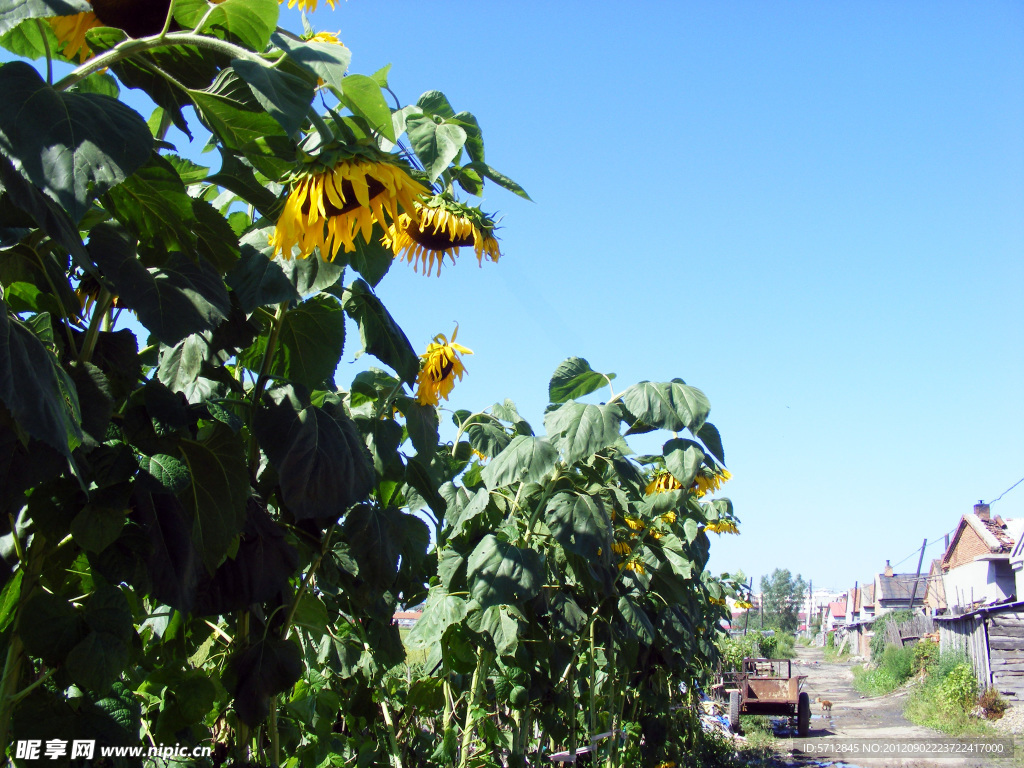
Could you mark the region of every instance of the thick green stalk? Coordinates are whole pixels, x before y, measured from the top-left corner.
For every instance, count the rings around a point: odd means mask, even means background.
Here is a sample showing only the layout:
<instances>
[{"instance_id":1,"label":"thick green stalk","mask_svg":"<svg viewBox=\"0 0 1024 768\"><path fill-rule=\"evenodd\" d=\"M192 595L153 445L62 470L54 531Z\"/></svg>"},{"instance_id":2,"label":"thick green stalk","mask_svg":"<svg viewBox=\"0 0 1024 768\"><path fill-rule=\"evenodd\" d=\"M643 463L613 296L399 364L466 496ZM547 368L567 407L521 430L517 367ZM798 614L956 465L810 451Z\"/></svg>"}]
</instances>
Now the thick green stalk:
<instances>
[{"instance_id":1,"label":"thick green stalk","mask_svg":"<svg viewBox=\"0 0 1024 768\"><path fill-rule=\"evenodd\" d=\"M617 677L615 665L615 649L614 638L611 626L609 624L609 641L607 649L608 663L608 670L606 676L608 688L608 693L607 697L609 709L608 715L609 721L609 729L612 733L611 740L605 764L607 768L613 768L613 755L615 751L615 738L616 740L614 713L615 687L617 683Z\"/></svg>"},{"instance_id":2,"label":"thick green stalk","mask_svg":"<svg viewBox=\"0 0 1024 768\"><path fill-rule=\"evenodd\" d=\"M577 730L577 721L575 687L575 655L570 663L570 671L568 677L568 688L570 695L571 703L568 714L570 721L569 725L570 729L569 738L569 750L575 761L577 754L578 745Z\"/></svg>"},{"instance_id":3,"label":"thick green stalk","mask_svg":"<svg viewBox=\"0 0 1024 768\"><path fill-rule=\"evenodd\" d=\"M278 697L275 695L271 700L267 727L270 740L271 756L271 765L276 768L280 765L280 740L278 726Z\"/></svg>"},{"instance_id":4,"label":"thick green stalk","mask_svg":"<svg viewBox=\"0 0 1024 768\"><path fill-rule=\"evenodd\" d=\"M288 309L288 302L284 302L279 305L271 323L267 343L256 382L253 389L251 401L254 408L258 408L262 395L265 390L273 360L276 353L284 316ZM258 468L259 458L259 449L254 433L250 438L249 468L254 474Z\"/></svg>"},{"instance_id":5,"label":"thick green stalk","mask_svg":"<svg viewBox=\"0 0 1024 768\"><path fill-rule=\"evenodd\" d=\"M389 707L383 698L380 703L384 720L388 730L392 768L403 768L400 750L398 744L396 731Z\"/></svg>"},{"instance_id":6,"label":"thick green stalk","mask_svg":"<svg viewBox=\"0 0 1024 768\"><path fill-rule=\"evenodd\" d=\"M590 687L589 690L589 725L590 737L592 744L597 732L597 720L596 697L597 682L596 673L596 658L595 653L596 645L595 640L597 619L592 619L590 625L590 639L589 680Z\"/></svg>"},{"instance_id":7,"label":"thick green stalk","mask_svg":"<svg viewBox=\"0 0 1024 768\"><path fill-rule=\"evenodd\" d=\"M478 706L480 695L486 681L490 666L492 653L485 649L481 649L477 660L477 664L473 674L465 724L462 736L459 767L465 768L468 763L470 750L475 722L475 711Z\"/></svg>"}]
</instances>

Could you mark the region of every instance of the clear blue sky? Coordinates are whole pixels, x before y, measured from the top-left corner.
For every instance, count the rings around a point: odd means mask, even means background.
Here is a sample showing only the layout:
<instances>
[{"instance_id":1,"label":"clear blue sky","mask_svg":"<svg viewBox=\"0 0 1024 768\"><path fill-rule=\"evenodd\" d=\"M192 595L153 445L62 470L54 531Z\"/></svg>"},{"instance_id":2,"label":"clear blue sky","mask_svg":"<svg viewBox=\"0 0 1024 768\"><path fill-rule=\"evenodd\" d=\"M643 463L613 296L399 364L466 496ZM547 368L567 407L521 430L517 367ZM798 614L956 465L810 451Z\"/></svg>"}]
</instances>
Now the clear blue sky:
<instances>
[{"instance_id":1,"label":"clear blue sky","mask_svg":"<svg viewBox=\"0 0 1024 768\"><path fill-rule=\"evenodd\" d=\"M712 570L742 570L756 578L781 565L823 586L850 587L951 529L977 499L991 500L1024 475L1024 6L1010 2L904 3L387 3L351 0L332 12L325 4L310 18L318 29L337 31L353 52L353 71L369 73L390 62L392 86L405 103L434 87L480 118L491 164L523 184L536 202L530 204L494 187L484 205L503 214L503 261L480 269L468 253L439 279L422 277L396 264L380 294L418 347L460 322L459 340L475 351L451 403L475 410L508 396L539 429L550 373L563 358L580 354L599 370L617 372L616 387L679 376L707 392L734 479L725 487L742 521L740 537L724 536L713 545ZM992 508L1005 517L1024 516L1024 483ZM294 11L282 23L299 28ZM914 570L915 556L898 570Z\"/></svg>"},{"instance_id":2,"label":"clear blue sky","mask_svg":"<svg viewBox=\"0 0 1024 768\"><path fill-rule=\"evenodd\" d=\"M715 540L710 567L756 577L783 566L823 587L848 588L880 571L886 559L913 572L922 539L940 539L978 499L992 500L1024 475L1024 4L1007 2L581 3L341 2L333 12L324 0L311 20L317 30L337 31L353 52L352 71L368 74L391 62L391 85L405 104L432 88L444 91L456 109L473 111L483 126L489 163L526 186L534 204L491 186L483 206L503 215L502 262L479 269L469 253L439 278L425 278L396 263L379 294L419 349L460 322L459 341L476 351L450 405L476 411L508 396L540 431L549 375L563 358L579 354L599 370L617 373L616 392L637 381L680 377L708 393L734 478L723 490L735 503L743 535ZM1024 483L992 507L993 514L1024 518ZM337 379L344 387L363 364L343 363ZM298 11L284 11L281 26L301 31Z\"/></svg>"}]
</instances>

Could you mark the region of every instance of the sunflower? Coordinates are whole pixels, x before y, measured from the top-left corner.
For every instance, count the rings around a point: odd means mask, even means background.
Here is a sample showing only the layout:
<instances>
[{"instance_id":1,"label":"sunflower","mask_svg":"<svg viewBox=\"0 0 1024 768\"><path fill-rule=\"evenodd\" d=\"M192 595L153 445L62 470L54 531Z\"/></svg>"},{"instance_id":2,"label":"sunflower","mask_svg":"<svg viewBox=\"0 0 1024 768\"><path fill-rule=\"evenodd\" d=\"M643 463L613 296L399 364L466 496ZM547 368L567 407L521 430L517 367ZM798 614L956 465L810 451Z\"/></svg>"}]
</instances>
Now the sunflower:
<instances>
[{"instance_id":1,"label":"sunflower","mask_svg":"<svg viewBox=\"0 0 1024 768\"><path fill-rule=\"evenodd\" d=\"M668 472L663 470L658 472L649 484L646 487L644 492L648 495L681 489L682 487L680 482Z\"/></svg>"},{"instance_id":2,"label":"sunflower","mask_svg":"<svg viewBox=\"0 0 1024 768\"><path fill-rule=\"evenodd\" d=\"M318 0L289 0L288 5L289 10L297 5L302 12L315 12L318 4ZM326 0L332 9L333 11L336 7L336 0ZM283 4L284 0L279 0L279 4Z\"/></svg>"},{"instance_id":3,"label":"sunflower","mask_svg":"<svg viewBox=\"0 0 1024 768\"><path fill-rule=\"evenodd\" d=\"M360 233L367 243L371 240L374 221L385 228L399 216L399 207L409 211L414 210L415 199L428 191L401 168L389 162L352 157L337 162L333 167L317 172L299 174L296 178L270 241L275 253L290 259L294 247L299 247L299 258L307 258L317 246L324 261L332 261L343 246L346 253L355 250L355 236Z\"/></svg>"},{"instance_id":4,"label":"sunflower","mask_svg":"<svg viewBox=\"0 0 1024 768\"><path fill-rule=\"evenodd\" d=\"M726 605L726 601L721 598L709 597L709 602L713 605Z\"/></svg>"},{"instance_id":5,"label":"sunflower","mask_svg":"<svg viewBox=\"0 0 1024 768\"><path fill-rule=\"evenodd\" d=\"M675 511L670 511L660 516L662 517L660 518L664 523L669 524L675 523L677 519L677 515Z\"/></svg>"},{"instance_id":6,"label":"sunflower","mask_svg":"<svg viewBox=\"0 0 1024 768\"><path fill-rule=\"evenodd\" d=\"M643 521L638 518L634 517L627 516L624 518L627 526L634 531L642 531L645 527Z\"/></svg>"},{"instance_id":7,"label":"sunflower","mask_svg":"<svg viewBox=\"0 0 1024 768\"><path fill-rule=\"evenodd\" d=\"M85 40L85 33L91 28L104 26L93 11L71 15L50 17L46 18L59 42L58 48L68 60L77 56L81 64L93 55Z\"/></svg>"},{"instance_id":8,"label":"sunflower","mask_svg":"<svg viewBox=\"0 0 1024 768\"><path fill-rule=\"evenodd\" d=\"M748 609L753 608L753 603L743 600L737 600L735 603L735 607L738 609L744 610Z\"/></svg>"},{"instance_id":9,"label":"sunflower","mask_svg":"<svg viewBox=\"0 0 1024 768\"><path fill-rule=\"evenodd\" d=\"M644 574L646 571L644 564L639 558L633 558L619 564L619 570L623 570L632 571L639 574Z\"/></svg>"},{"instance_id":10,"label":"sunflower","mask_svg":"<svg viewBox=\"0 0 1024 768\"><path fill-rule=\"evenodd\" d=\"M613 542L611 546L612 552L616 554L623 555L631 554L632 549L628 543L624 542Z\"/></svg>"},{"instance_id":11,"label":"sunflower","mask_svg":"<svg viewBox=\"0 0 1024 768\"><path fill-rule=\"evenodd\" d=\"M702 497L708 493L716 491L720 488L723 483L732 478L731 474L728 470L722 469L719 471L712 471L705 474L704 472L698 473L695 479L694 489L698 498Z\"/></svg>"},{"instance_id":12,"label":"sunflower","mask_svg":"<svg viewBox=\"0 0 1024 768\"><path fill-rule=\"evenodd\" d=\"M485 258L496 263L501 256L498 242L494 235L497 223L477 207L468 206L446 197L438 195L418 205L414 217L403 213L388 231L384 240L386 246L392 247L396 257L400 254L419 271L421 263L424 274L431 275L436 263L439 276L446 254L453 263L460 248L473 245L480 266Z\"/></svg>"},{"instance_id":13,"label":"sunflower","mask_svg":"<svg viewBox=\"0 0 1024 768\"><path fill-rule=\"evenodd\" d=\"M340 32L333 33L331 32L322 31L314 34L310 37L305 39L306 42L315 42L332 44L344 47L344 43L340 40L339 36Z\"/></svg>"},{"instance_id":14,"label":"sunflower","mask_svg":"<svg viewBox=\"0 0 1024 768\"><path fill-rule=\"evenodd\" d=\"M458 330L457 325L450 342L443 334L437 335L421 357L423 361L417 379L417 397L420 405L438 405L440 398L448 399L456 377L461 379L466 370L458 354L473 354L472 351L455 342Z\"/></svg>"},{"instance_id":15,"label":"sunflower","mask_svg":"<svg viewBox=\"0 0 1024 768\"><path fill-rule=\"evenodd\" d=\"M706 526L706 530L719 534L726 533L739 535L739 531L738 528L734 522L727 520L721 520L717 522L708 523Z\"/></svg>"}]
</instances>

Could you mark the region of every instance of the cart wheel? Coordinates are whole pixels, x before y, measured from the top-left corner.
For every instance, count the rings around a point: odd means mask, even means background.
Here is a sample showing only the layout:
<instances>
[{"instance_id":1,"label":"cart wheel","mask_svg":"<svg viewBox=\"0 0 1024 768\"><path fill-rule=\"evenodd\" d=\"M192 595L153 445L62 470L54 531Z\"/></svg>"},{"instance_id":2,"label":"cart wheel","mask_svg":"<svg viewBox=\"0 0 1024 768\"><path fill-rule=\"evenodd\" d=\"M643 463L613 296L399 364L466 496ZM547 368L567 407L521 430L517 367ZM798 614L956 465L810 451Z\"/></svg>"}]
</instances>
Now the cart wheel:
<instances>
[{"instance_id":1,"label":"cart wheel","mask_svg":"<svg viewBox=\"0 0 1024 768\"><path fill-rule=\"evenodd\" d=\"M738 691L731 691L729 695L729 720L730 726L733 732L737 732L739 728L740 708L740 695Z\"/></svg>"},{"instance_id":2,"label":"cart wheel","mask_svg":"<svg viewBox=\"0 0 1024 768\"><path fill-rule=\"evenodd\" d=\"M803 692L799 694L798 702L797 721L797 729L798 737L802 738L806 738L808 734L810 717L810 704L808 692Z\"/></svg>"}]
</instances>

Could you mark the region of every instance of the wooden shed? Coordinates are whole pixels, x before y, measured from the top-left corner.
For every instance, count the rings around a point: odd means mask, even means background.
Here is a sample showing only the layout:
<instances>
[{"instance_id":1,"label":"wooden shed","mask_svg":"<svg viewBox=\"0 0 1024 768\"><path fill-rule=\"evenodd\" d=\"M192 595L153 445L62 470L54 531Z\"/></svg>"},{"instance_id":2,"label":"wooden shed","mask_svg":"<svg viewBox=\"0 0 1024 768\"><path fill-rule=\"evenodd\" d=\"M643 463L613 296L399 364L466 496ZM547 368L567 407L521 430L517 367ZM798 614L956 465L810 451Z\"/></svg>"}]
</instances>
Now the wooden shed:
<instances>
[{"instance_id":1,"label":"wooden shed","mask_svg":"<svg viewBox=\"0 0 1024 768\"><path fill-rule=\"evenodd\" d=\"M941 652L960 650L969 656L981 689L994 687L1013 701L1024 701L1024 601L984 607L958 616L940 616L933 619L939 628Z\"/></svg>"}]
</instances>

